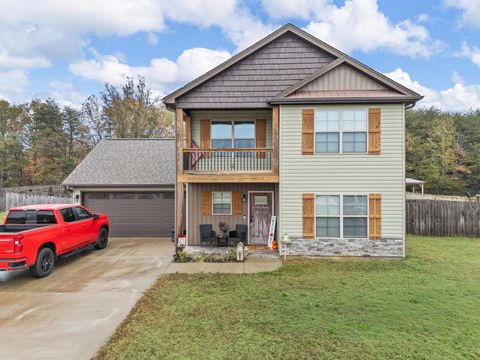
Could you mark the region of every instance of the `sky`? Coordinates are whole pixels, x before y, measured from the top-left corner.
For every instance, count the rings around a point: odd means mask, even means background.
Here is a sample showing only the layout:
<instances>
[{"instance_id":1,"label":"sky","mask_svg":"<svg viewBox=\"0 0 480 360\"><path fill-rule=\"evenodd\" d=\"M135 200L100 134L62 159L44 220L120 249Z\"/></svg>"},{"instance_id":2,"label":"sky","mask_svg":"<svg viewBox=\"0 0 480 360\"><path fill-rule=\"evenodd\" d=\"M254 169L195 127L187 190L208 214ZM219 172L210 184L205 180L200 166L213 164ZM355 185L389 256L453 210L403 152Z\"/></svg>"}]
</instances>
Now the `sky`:
<instances>
[{"instance_id":1,"label":"sky","mask_svg":"<svg viewBox=\"0 0 480 360\"><path fill-rule=\"evenodd\" d=\"M78 107L91 94L99 95L107 82L120 87L127 77L143 76L156 96L165 95L214 67L286 23L290 22L426 97L417 106L436 106L447 111L467 111L473 108L480 108L480 0L312 0L174 0L0 0L0 98L15 103L51 98L63 105Z\"/></svg>"}]
</instances>

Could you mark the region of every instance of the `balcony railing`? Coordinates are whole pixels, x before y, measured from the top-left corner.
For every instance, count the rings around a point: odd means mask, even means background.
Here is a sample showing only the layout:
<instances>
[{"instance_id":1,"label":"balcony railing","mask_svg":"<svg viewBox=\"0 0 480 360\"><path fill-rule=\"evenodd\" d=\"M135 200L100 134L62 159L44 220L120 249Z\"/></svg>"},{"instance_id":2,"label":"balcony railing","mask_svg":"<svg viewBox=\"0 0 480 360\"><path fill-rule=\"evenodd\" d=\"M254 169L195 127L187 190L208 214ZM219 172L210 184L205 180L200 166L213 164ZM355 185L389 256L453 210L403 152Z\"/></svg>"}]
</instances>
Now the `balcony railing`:
<instances>
[{"instance_id":1,"label":"balcony railing","mask_svg":"<svg viewBox=\"0 0 480 360\"><path fill-rule=\"evenodd\" d=\"M268 172L272 170L272 148L251 148L233 149L229 148L221 149L209 149L193 148L191 149L183 149L184 155L184 171L190 173L228 172Z\"/></svg>"}]
</instances>

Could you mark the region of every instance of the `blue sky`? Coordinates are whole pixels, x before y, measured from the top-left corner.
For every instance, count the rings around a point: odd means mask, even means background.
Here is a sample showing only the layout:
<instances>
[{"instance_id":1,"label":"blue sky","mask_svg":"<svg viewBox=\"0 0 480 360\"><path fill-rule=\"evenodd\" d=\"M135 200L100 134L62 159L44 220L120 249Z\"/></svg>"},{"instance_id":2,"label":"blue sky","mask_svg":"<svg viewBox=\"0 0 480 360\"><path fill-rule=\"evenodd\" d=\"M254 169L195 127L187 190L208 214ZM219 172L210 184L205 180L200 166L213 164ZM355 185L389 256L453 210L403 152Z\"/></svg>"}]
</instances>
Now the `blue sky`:
<instances>
[{"instance_id":1,"label":"blue sky","mask_svg":"<svg viewBox=\"0 0 480 360\"><path fill-rule=\"evenodd\" d=\"M65 105L79 106L88 95L100 93L105 82L120 86L127 76L145 76L148 85L160 97L203 73L287 22L294 24L425 96L419 106L437 106L454 112L480 107L480 0L351 0L345 1L323 0L244 0L178 0L174 2L163 0L42 0L2 0L0 16L0 97L17 103L36 98L44 99L50 97Z\"/></svg>"}]
</instances>

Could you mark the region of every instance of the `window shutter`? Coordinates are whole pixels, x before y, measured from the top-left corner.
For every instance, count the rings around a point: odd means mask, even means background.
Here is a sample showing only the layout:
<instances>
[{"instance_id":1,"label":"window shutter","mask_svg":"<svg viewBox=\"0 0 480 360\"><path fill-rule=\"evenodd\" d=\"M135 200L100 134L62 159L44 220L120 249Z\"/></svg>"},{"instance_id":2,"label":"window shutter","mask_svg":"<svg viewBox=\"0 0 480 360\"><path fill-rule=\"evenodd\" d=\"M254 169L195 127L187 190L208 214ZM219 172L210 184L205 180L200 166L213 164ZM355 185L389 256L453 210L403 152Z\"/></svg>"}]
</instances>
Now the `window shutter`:
<instances>
[{"instance_id":1,"label":"window shutter","mask_svg":"<svg viewBox=\"0 0 480 360\"><path fill-rule=\"evenodd\" d=\"M313 239L315 234L315 229L314 231L315 223L315 209L314 211L315 203L315 195L312 193L304 193L303 196L302 209L303 207L303 238L309 238Z\"/></svg>"},{"instance_id":2,"label":"window shutter","mask_svg":"<svg viewBox=\"0 0 480 360\"><path fill-rule=\"evenodd\" d=\"M209 192L205 191L203 192L202 193L202 215L211 215L212 213L212 192Z\"/></svg>"},{"instance_id":3,"label":"window shutter","mask_svg":"<svg viewBox=\"0 0 480 360\"><path fill-rule=\"evenodd\" d=\"M369 238L372 240L377 240L381 239L381 194L369 194Z\"/></svg>"},{"instance_id":4,"label":"window shutter","mask_svg":"<svg viewBox=\"0 0 480 360\"><path fill-rule=\"evenodd\" d=\"M242 197L243 193L239 191L234 191L232 194L232 214L235 215L242 215L243 213L243 206Z\"/></svg>"},{"instance_id":5,"label":"window shutter","mask_svg":"<svg viewBox=\"0 0 480 360\"><path fill-rule=\"evenodd\" d=\"M368 114L368 154L380 154L381 152L381 108L370 108Z\"/></svg>"},{"instance_id":6,"label":"window shutter","mask_svg":"<svg viewBox=\"0 0 480 360\"><path fill-rule=\"evenodd\" d=\"M211 124L210 120L200 120L200 148L210 148L211 146Z\"/></svg>"},{"instance_id":7,"label":"window shutter","mask_svg":"<svg viewBox=\"0 0 480 360\"><path fill-rule=\"evenodd\" d=\"M265 148L266 146L266 119L257 119L255 123L255 127L256 147L259 148ZM256 155L257 158L265 158L265 153L261 153L257 152Z\"/></svg>"},{"instance_id":8,"label":"window shutter","mask_svg":"<svg viewBox=\"0 0 480 360\"><path fill-rule=\"evenodd\" d=\"M314 109L303 109L302 114L302 155L310 155L314 154Z\"/></svg>"}]
</instances>

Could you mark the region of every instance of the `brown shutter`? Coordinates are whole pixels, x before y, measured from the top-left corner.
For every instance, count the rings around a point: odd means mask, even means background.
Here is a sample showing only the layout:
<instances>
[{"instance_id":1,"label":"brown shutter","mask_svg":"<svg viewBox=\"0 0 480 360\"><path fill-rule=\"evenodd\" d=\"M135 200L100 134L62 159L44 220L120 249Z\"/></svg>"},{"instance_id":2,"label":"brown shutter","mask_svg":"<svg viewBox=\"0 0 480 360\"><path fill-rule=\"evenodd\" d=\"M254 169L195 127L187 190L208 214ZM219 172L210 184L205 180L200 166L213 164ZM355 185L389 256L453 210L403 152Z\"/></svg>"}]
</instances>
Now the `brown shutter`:
<instances>
[{"instance_id":1,"label":"brown shutter","mask_svg":"<svg viewBox=\"0 0 480 360\"><path fill-rule=\"evenodd\" d=\"M380 154L381 152L381 108L370 108L368 114L368 154Z\"/></svg>"},{"instance_id":2,"label":"brown shutter","mask_svg":"<svg viewBox=\"0 0 480 360\"><path fill-rule=\"evenodd\" d=\"M377 240L381 239L381 194L369 194L369 238L372 240Z\"/></svg>"},{"instance_id":3,"label":"brown shutter","mask_svg":"<svg viewBox=\"0 0 480 360\"><path fill-rule=\"evenodd\" d=\"M234 191L232 194L232 211L233 215L242 215L243 213L243 206L242 197L243 193L239 191Z\"/></svg>"},{"instance_id":4,"label":"brown shutter","mask_svg":"<svg viewBox=\"0 0 480 360\"><path fill-rule=\"evenodd\" d=\"M256 147L259 148L265 148L266 146L266 120L264 119L257 119L255 123L255 127ZM257 158L265 158L265 153L261 153L257 152L256 155Z\"/></svg>"},{"instance_id":5,"label":"brown shutter","mask_svg":"<svg viewBox=\"0 0 480 360\"><path fill-rule=\"evenodd\" d=\"M310 155L314 154L314 109L303 109L302 114L302 155Z\"/></svg>"},{"instance_id":6,"label":"brown shutter","mask_svg":"<svg viewBox=\"0 0 480 360\"><path fill-rule=\"evenodd\" d=\"M212 213L212 192L209 192L205 191L203 192L202 193L202 215L211 215Z\"/></svg>"},{"instance_id":7,"label":"brown shutter","mask_svg":"<svg viewBox=\"0 0 480 360\"><path fill-rule=\"evenodd\" d=\"M315 197L313 193L304 193L303 196L302 206L303 210L303 238L314 238L315 233L314 229L315 227L315 212L314 208L315 204Z\"/></svg>"}]
</instances>

